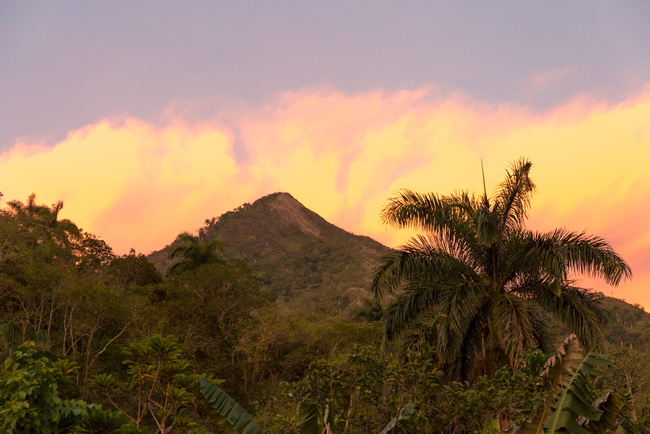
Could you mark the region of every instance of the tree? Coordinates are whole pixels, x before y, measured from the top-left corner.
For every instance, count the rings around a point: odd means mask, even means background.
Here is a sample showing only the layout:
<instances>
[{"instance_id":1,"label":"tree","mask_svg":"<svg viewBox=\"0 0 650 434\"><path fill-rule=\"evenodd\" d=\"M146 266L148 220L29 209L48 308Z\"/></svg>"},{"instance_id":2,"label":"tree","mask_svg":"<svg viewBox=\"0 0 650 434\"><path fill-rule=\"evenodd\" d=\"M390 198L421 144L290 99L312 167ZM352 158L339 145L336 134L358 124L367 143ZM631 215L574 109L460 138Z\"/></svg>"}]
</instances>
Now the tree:
<instances>
[{"instance_id":1,"label":"tree","mask_svg":"<svg viewBox=\"0 0 650 434\"><path fill-rule=\"evenodd\" d=\"M123 384L112 374L101 374L94 377L91 382L91 386L101 391L110 403L114 407L134 424L138 430L148 425L156 428L155 433L160 434L171 432L187 432L198 425L194 420L201 404L198 391L198 381L197 376L189 373L190 362L181 357L182 349L174 337L170 336L155 335L140 342L132 342L123 351L125 358L123 363L127 368L129 379L128 384ZM125 404L114 400L115 395L123 395L127 390L133 399Z\"/></svg>"},{"instance_id":2,"label":"tree","mask_svg":"<svg viewBox=\"0 0 650 434\"><path fill-rule=\"evenodd\" d=\"M97 273L103 268L111 263L116 258L111 247L105 241L90 233L82 232L80 240L75 247L77 259L77 267L79 271L87 273Z\"/></svg>"},{"instance_id":3,"label":"tree","mask_svg":"<svg viewBox=\"0 0 650 434\"><path fill-rule=\"evenodd\" d=\"M182 260L172 265L168 272L169 275L179 274L193 270L204 264L219 262L223 262L223 259L219 253L222 249L221 242L215 239L205 242L198 237L192 235L187 232L182 232L177 238L176 242L181 242L169 252L169 258L182 257Z\"/></svg>"},{"instance_id":4,"label":"tree","mask_svg":"<svg viewBox=\"0 0 650 434\"><path fill-rule=\"evenodd\" d=\"M68 258L72 256L72 249L74 241L80 240L82 235L80 229L71 220L67 219L59 220L59 214L63 206L63 202L59 201L50 207L36 204L35 194L32 193L25 204L16 200L10 201L7 203L9 211L15 215L17 219L23 227L27 228L38 236L38 241L46 252L55 257Z\"/></svg>"},{"instance_id":5,"label":"tree","mask_svg":"<svg viewBox=\"0 0 650 434\"><path fill-rule=\"evenodd\" d=\"M74 427L83 426L92 419L102 417L106 420L116 421L117 415L104 411L97 404L87 404L84 400L64 399L61 395L61 391L67 384L72 382L76 368L75 364L65 359L52 362L41 354L33 342L26 342L9 358L4 361L3 368L0 372L0 428L3 433L30 433L34 432L47 433L71 432ZM104 429L92 432L115 432L115 430L110 430L104 424L96 427Z\"/></svg>"},{"instance_id":6,"label":"tree","mask_svg":"<svg viewBox=\"0 0 650 434\"><path fill-rule=\"evenodd\" d=\"M162 276L155 266L147 257L142 254L136 254L133 248L129 254L113 258L108 266L108 272L111 280L120 290L124 291L132 285L140 286L144 286L152 284L158 284L163 282Z\"/></svg>"},{"instance_id":7,"label":"tree","mask_svg":"<svg viewBox=\"0 0 650 434\"><path fill-rule=\"evenodd\" d=\"M57 204L51 209L44 205L37 205L33 193L25 204L18 201L10 201L7 208L0 211L0 296L3 300L2 309L5 319L21 324L23 337L29 332L35 337L44 332L49 340L59 294L66 281L73 276L75 260L73 249L74 244L79 238L79 232L73 222L57 219L62 203Z\"/></svg>"},{"instance_id":8,"label":"tree","mask_svg":"<svg viewBox=\"0 0 650 434\"><path fill-rule=\"evenodd\" d=\"M604 279L608 284L617 285L622 279L631 277L631 269L603 238L560 228L547 233L526 230L525 223L535 185L529 176L532 164L524 158L512 164L490 198L486 191L478 197L465 191L445 196L432 193L424 194L403 190L391 200L382 213L383 222L401 228L415 228L426 231L384 257L374 277L372 289L378 301L394 295L384 316L384 338L391 341L419 322L428 325L425 335L436 345L438 365L451 377L467 379L506 361L513 368L526 346L536 346L547 352L550 348L541 311L556 316L575 333L588 351L603 349L603 338L599 327L607 320L595 294L576 285L573 276L577 273Z\"/></svg>"}]
</instances>

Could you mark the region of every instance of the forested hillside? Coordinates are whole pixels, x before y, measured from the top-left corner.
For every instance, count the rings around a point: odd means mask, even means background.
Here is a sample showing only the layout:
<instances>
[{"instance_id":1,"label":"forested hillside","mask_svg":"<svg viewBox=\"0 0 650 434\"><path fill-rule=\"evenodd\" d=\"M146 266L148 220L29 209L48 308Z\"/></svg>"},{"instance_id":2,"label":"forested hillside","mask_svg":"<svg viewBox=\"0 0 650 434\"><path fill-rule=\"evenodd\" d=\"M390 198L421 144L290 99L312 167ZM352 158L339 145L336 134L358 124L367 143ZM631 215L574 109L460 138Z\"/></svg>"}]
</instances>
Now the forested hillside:
<instances>
[{"instance_id":1,"label":"forested hillside","mask_svg":"<svg viewBox=\"0 0 650 434\"><path fill-rule=\"evenodd\" d=\"M167 247L147 257L136 252L118 256L98 236L81 231L74 222L58 217L64 204L42 205L31 195L25 202L9 201L0 211L0 355L6 360L0 377L0 426L4 432L111 432L130 433L195 432L242 432L244 421L249 432L303 433L460 432L507 432L534 422L533 413L563 391L546 386L546 379L554 373L566 384L573 384L570 375L596 363L586 376L593 399L610 391L602 412L632 433L650 430L650 316L643 309L612 298L595 296L594 303L608 311L609 321L601 330L607 341L602 351L614 366L585 356L575 336L563 343L563 356L553 361L569 371L543 369L545 363L572 331L551 315L546 317L553 336L552 348L545 354L536 348L523 348L515 364L501 363L484 348L475 353L491 362L477 367L466 381L455 381L437 361L440 349L431 335L447 317L422 315L402 340L384 341L385 323L380 320L396 297L376 303L370 290L381 257L396 252L368 238L347 233L308 210L287 193L276 193L210 220L194 234L183 233ZM592 419L582 425L591 433L605 426Z\"/></svg>"},{"instance_id":2,"label":"forested hillside","mask_svg":"<svg viewBox=\"0 0 650 434\"><path fill-rule=\"evenodd\" d=\"M263 289L270 292L275 301L281 304L285 303L304 311L319 311L334 315L340 314L349 318L365 313L372 306L369 288L378 259L387 253L390 249L367 237L351 234L331 224L312 211L306 208L288 193L276 193L264 197L251 204L245 204L218 217L207 219L199 234L202 240L217 239L223 241L223 254L225 258L244 261L248 265ZM172 263L167 254L171 250L169 246L162 250L152 253L149 257L163 274Z\"/></svg>"}]
</instances>

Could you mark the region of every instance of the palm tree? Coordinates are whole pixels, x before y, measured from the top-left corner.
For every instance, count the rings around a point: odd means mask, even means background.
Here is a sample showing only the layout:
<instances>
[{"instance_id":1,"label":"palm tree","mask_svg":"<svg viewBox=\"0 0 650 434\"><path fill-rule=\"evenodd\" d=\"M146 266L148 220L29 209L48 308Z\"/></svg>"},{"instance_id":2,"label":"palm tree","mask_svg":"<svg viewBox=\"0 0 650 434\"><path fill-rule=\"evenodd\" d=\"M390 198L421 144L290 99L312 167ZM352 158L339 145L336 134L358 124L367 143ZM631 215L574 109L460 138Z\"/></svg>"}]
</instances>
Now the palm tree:
<instances>
[{"instance_id":1,"label":"palm tree","mask_svg":"<svg viewBox=\"0 0 650 434\"><path fill-rule=\"evenodd\" d=\"M514 367L526 346L534 346L550 351L542 312L550 313L574 331L587 351L603 349L603 338L600 328L607 319L595 294L576 285L572 277L574 272L604 279L608 284L617 285L622 279L631 277L631 269L603 238L561 229L546 233L528 231L524 225L535 186L529 176L532 164L524 158L513 163L491 197L462 192L444 196L433 193L423 194L403 190L392 199L382 212L382 222L401 228L417 228L427 233L416 237L383 258L371 284L377 300L392 299L384 314L384 339L391 342L409 330L417 329L419 334L430 339L437 349L437 363L452 378L469 379L496 356Z\"/></svg>"},{"instance_id":2,"label":"palm tree","mask_svg":"<svg viewBox=\"0 0 650 434\"><path fill-rule=\"evenodd\" d=\"M183 257L182 260L172 265L168 272L169 275L180 274L193 270L204 264L215 263L223 263L224 261L219 252L223 249L220 241L215 239L205 242L197 236L192 235L187 232L179 234L176 241L180 243L169 252L169 258Z\"/></svg>"},{"instance_id":3,"label":"palm tree","mask_svg":"<svg viewBox=\"0 0 650 434\"><path fill-rule=\"evenodd\" d=\"M35 194L32 193L25 204L17 200L12 200L7 203L9 209L17 218L21 225L30 228L29 231L35 234L40 243L48 241L51 248L50 253L55 254L54 252L58 250L58 254L68 258L72 255L73 244L80 241L82 237L81 230L70 219L65 219L59 220L59 214L63 206L63 202L59 201L50 207L36 204Z\"/></svg>"}]
</instances>

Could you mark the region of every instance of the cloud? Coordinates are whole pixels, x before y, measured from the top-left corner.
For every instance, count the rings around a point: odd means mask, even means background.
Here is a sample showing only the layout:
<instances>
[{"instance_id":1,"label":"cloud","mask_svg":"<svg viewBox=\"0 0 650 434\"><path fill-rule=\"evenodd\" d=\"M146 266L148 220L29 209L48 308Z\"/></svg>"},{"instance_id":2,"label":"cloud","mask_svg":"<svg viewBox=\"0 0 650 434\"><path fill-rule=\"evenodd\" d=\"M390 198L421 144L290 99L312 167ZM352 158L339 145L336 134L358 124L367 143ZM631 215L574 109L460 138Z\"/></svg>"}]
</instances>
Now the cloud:
<instances>
[{"instance_id":1,"label":"cloud","mask_svg":"<svg viewBox=\"0 0 650 434\"><path fill-rule=\"evenodd\" d=\"M548 90L559 84L569 76L574 73L574 68L566 67L537 72L531 75L528 81L528 85L530 93L540 93Z\"/></svg>"},{"instance_id":2,"label":"cloud","mask_svg":"<svg viewBox=\"0 0 650 434\"><path fill-rule=\"evenodd\" d=\"M0 189L7 199L25 199L33 191L40 203L66 202L62 214L107 240L121 254L131 247L146 252L163 247L181 231L198 229L204 220L276 191L287 191L324 218L352 232L367 235L394 247L410 235L381 226L377 215L388 198L400 188L447 193L460 189L482 191L481 157L489 190L499 182L508 163L524 155L534 161L533 176L538 186L529 226L542 231L561 226L605 236L631 263L636 279L614 290L615 295L650 306L641 286L649 282L650 233L644 218L650 213L650 176L646 167L650 159L650 91L613 106L581 98L541 115L521 106L494 106L460 96L435 99L426 91L374 92L351 95L329 90L283 93L263 106L214 115L217 121L194 124L170 115L168 124L159 127L134 118L110 119L70 132L66 139L49 147L17 143L12 150L0 155ZM610 294L605 285L595 281L595 288Z\"/></svg>"}]
</instances>

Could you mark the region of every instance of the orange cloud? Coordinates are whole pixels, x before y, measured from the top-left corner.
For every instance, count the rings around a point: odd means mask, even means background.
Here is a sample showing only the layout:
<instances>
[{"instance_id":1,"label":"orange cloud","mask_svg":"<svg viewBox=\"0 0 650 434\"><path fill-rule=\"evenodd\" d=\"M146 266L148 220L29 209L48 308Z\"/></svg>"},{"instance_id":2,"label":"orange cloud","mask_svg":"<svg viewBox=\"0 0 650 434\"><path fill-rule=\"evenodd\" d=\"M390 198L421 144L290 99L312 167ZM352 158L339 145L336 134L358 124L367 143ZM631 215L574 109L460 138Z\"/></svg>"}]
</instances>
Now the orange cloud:
<instances>
[{"instance_id":1,"label":"orange cloud","mask_svg":"<svg viewBox=\"0 0 650 434\"><path fill-rule=\"evenodd\" d=\"M33 191L40 202L65 201L64 216L106 239L120 253L132 247L147 252L165 246L182 230L195 230L207 219L273 191L287 191L328 220L355 233L368 235L395 247L410 234L382 227L377 216L388 198L400 188L448 193L458 189L482 190L480 161L483 157L488 190L500 180L507 163L524 155L534 162L533 176L538 186L529 226L543 231L561 226L607 237L632 265L636 278L614 290L614 294L650 307L650 295L644 295L644 285L650 282L650 231L644 217L650 214L650 176L646 167L650 159L650 91L614 106L579 99L542 115L518 106L493 106L458 96L435 99L425 90L349 95L334 91L295 92L283 94L261 107L217 115L216 119L228 118L228 122L193 124L174 118L161 128L136 119L108 120L70 132L67 138L51 147L31 147L20 143L0 157L0 189L7 199L24 199ZM608 294L610 290L597 281L594 287Z\"/></svg>"}]
</instances>

